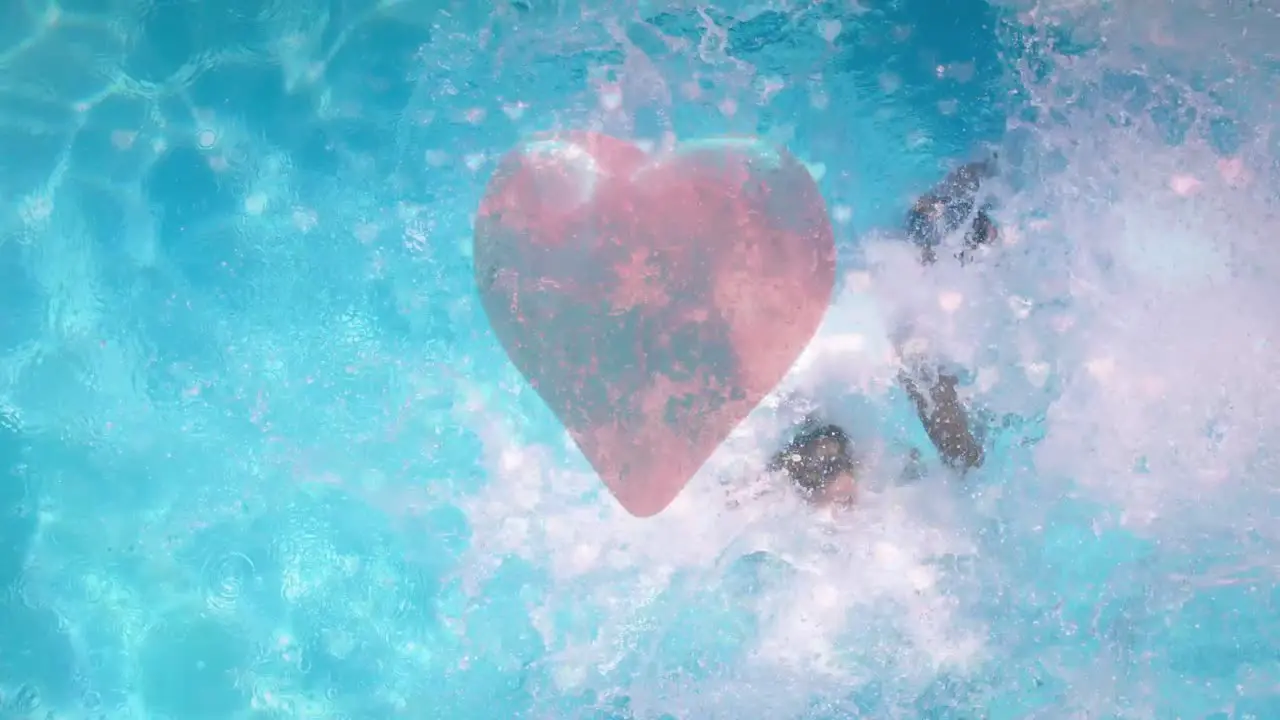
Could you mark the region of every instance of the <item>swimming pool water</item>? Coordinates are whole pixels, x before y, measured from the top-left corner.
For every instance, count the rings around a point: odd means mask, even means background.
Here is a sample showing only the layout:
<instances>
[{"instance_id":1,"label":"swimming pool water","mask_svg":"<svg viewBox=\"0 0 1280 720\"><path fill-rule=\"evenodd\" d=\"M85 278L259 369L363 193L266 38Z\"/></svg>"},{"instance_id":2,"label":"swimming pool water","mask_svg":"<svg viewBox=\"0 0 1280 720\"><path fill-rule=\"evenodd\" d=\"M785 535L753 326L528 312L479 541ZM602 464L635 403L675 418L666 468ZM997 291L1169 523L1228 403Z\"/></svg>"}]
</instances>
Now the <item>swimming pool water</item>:
<instances>
[{"instance_id":1,"label":"swimming pool water","mask_svg":"<svg viewBox=\"0 0 1280 720\"><path fill-rule=\"evenodd\" d=\"M1280 718L1274 431L1280 414L1272 317L1280 266L1274 258L1275 58L1264 40L1276 19L1267 8L906 0L837 3L335 2L306 4L22 0L0 8L0 629L0 718L672 718ZM470 221L496 157L532 131L589 127L645 141L750 132L787 146L812 168L836 221L842 281L826 325L783 389L813 393L875 449L880 479L849 524L820 523L786 500L723 502L775 447L788 418L768 403L731 438L672 510L649 522L622 515L493 341L471 285ZM904 399L836 349L856 333L875 342L884 312L917 311L943 350L969 368L969 391L990 427L985 470L961 483L925 452L925 477L907 484L884 481L925 438ZM886 229L954 163L993 148L1002 154L1001 248L977 267L913 275ZM960 311L938 314L938 291L964 297Z\"/></svg>"}]
</instances>

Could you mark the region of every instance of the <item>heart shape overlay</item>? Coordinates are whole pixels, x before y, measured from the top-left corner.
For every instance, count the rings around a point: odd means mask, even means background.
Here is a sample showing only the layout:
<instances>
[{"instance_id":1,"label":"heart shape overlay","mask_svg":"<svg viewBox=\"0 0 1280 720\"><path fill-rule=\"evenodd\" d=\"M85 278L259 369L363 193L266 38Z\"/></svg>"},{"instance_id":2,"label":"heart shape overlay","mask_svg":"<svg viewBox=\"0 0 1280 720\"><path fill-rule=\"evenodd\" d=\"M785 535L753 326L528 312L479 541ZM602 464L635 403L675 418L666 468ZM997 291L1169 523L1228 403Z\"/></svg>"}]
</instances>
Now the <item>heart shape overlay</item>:
<instances>
[{"instance_id":1,"label":"heart shape overlay","mask_svg":"<svg viewBox=\"0 0 1280 720\"><path fill-rule=\"evenodd\" d=\"M507 153L492 176L475 221L474 268L482 306L509 358L559 419L619 503L634 516L647 517L665 510L737 424L777 385L816 332L831 299L835 274L834 237L823 198L807 168L785 151L751 138L725 138L682 144L672 152L651 155L628 141L588 131L534 136Z\"/></svg>"}]
</instances>

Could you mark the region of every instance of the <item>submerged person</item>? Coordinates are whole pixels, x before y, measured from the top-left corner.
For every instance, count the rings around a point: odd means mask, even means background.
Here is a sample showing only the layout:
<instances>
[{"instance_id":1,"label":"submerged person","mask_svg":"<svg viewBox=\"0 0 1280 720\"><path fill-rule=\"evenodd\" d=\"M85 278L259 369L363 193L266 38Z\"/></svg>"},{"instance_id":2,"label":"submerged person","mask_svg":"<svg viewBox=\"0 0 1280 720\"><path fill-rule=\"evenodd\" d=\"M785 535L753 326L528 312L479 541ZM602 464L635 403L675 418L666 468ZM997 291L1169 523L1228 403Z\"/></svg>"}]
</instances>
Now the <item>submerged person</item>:
<instances>
[{"instance_id":1,"label":"submerged person","mask_svg":"<svg viewBox=\"0 0 1280 720\"><path fill-rule=\"evenodd\" d=\"M995 174L994 159L964 165L949 174L940 184L913 204L906 221L906 237L919 248L921 265L934 265L945 240L968 224L957 259L962 265L970 262L977 251L996 240L998 233L987 206L978 203L982 182ZM821 422L811 417L802 422L794 437L773 456L768 469L785 474L796 492L814 506L850 506L856 497L859 457L847 431L837 424ZM912 356L898 374L898 381L912 402L926 432L944 463L961 474L981 466L984 460L983 437L975 427L959 394L959 378L935 362Z\"/></svg>"},{"instance_id":2,"label":"submerged person","mask_svg":"<svg viewBox=\"0 0 1280 720\"><path fill-rule=\"evenodd\" d=\"M820 423L808 418L794 438L773 457L768 467L769 471L780 471L786 474L798 494L811 505L823 507L848 507L856 500L858 463L853 451L852 443L845 430L836 424Z\"/></svg>"}]
</instances>

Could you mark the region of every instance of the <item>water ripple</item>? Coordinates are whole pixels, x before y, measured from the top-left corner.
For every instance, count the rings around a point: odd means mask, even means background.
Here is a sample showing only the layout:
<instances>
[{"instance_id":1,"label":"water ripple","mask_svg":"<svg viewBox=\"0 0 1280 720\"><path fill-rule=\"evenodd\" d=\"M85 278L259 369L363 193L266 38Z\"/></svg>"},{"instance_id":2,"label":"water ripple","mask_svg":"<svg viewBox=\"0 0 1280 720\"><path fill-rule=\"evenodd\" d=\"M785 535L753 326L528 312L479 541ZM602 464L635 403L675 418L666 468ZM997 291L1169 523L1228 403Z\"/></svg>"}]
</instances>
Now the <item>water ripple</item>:
<instances>
[{"instance_id":1,"label":"water ripple","mask_svg":"<svg viewBox=\"0 0 1280 720\"><path fill-rule=\"evenodd\" d=\"M43 703L38 689L30 683L22 685L11 697L0 698L0 710L6 710L5 716L9 713L13 713L18 716L29 715L35 712Z\"/></svg>"},{"instance_id":2,"label":"water ripple","mask_svg":"<svg viewBox=\"0 0 1280 720\"><path fill-rule=\"evenodd\" d=\"M234 609L247 584L251 583L257 574L254 562L245 553L231 552L211 558L206 562L202 575L206 603L210 609L225 611Z\"/></svg>"}]
</instances>

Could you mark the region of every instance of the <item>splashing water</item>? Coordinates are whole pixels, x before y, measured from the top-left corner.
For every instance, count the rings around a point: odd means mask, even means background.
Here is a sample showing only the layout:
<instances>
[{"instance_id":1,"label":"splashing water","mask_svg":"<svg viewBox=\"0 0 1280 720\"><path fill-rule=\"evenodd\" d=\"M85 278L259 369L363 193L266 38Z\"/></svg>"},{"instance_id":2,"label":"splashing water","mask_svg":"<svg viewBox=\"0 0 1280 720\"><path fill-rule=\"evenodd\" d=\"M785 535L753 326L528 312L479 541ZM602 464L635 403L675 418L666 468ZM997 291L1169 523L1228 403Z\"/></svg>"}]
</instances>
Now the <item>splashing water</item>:
<instances>
[{"instance_id":1,"label":"splashing water","mask_svg":"<svg viewBox=\"0 0 1280 720\"><path fill-rule=\"evenodd\" d=\"M52 717L769 718L1274 717L1280 715L1275 436L1280 407L1273 310L1280 270L1269 232L1276 218L1275 12L1256 4L915 0L763 5L349 2L328 5L27 0L0 12L0 587L0 717ZM641 521L620 510L492 339L471 283L471 220L495 161L523 136L563 127L607 132L659 150L687 138L756 134L802 158L821 187L838 234L840 287L820 331L780 386L726 441L666 513ZM922 271L898 230L909 205L955 165L993 148L1002 159L995 197L1001 241L967 266L944 262ZM935 352L965 370L964 394L988 427L983 469L958 479L926 452L928 441L895 379L895 329L907 321ZM816 515L763 470L807 404L850 430L868 462L856 509Z\"/></svg>"}]
</instances>

